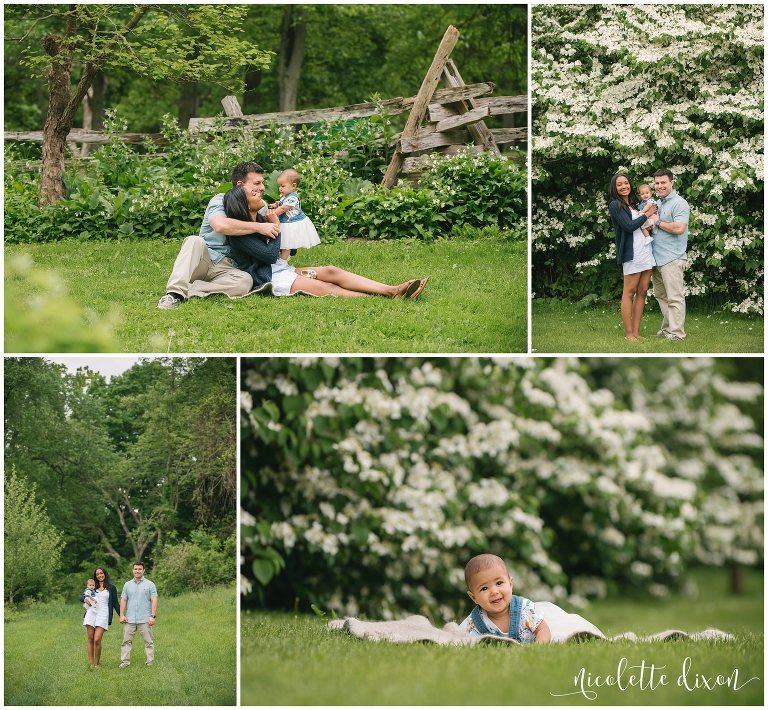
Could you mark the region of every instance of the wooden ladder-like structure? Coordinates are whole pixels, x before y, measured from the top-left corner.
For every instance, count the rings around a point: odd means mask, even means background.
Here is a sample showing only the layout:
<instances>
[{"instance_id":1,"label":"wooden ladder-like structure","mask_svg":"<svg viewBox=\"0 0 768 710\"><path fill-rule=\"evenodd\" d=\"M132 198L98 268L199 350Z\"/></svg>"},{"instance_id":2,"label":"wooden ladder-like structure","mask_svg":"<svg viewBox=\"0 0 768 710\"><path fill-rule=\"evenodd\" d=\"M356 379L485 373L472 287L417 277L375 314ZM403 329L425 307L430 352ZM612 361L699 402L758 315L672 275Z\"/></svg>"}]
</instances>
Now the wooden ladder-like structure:
<instances>
[{"instance_id":1,"label":"wooden ladder-like structure","mask_svg":"<svg viewBox=\"0 0 768 710\"><path fill-rule=\"evenodd\" d=\"M440 44L415 100L404 129L397 142L394 153L383 180L383 185L389 189L394 185L409 153L420 155L438 146L455 144L455 137L447 133L459 129L466 129L474 142L482 151L490 151L500 155L496 140L482 120L490 115L490 106L479 102L472 98L463 99L446 105L449 115L433 125L421 128L439 80L443 82L446 89L457 89L466 86L450 55L458 40L460 33L454 26L449 26ZM412 161L414 169L418 167L419 160Z\"/></svg>"}]
</instances>

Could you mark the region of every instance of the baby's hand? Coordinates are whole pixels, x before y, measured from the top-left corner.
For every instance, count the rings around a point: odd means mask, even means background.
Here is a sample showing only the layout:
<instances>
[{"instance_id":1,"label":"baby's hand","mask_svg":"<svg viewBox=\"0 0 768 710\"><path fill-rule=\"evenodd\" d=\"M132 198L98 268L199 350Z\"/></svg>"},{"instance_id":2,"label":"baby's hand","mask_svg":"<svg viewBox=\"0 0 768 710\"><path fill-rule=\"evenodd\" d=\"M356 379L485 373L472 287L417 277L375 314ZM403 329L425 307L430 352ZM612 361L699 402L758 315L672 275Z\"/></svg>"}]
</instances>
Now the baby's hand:
<instances>
[{"instance_id":1,"label":"baby's hand","mask_svg":"<svg viewBox=\"0 0 768 710\"><path fill-rule=\"evenodd\" d=\"M274 210L278 208L279 204L278 202L276 202L269 204L268 207L270 210Z\"/></svg>"}]
</instances>

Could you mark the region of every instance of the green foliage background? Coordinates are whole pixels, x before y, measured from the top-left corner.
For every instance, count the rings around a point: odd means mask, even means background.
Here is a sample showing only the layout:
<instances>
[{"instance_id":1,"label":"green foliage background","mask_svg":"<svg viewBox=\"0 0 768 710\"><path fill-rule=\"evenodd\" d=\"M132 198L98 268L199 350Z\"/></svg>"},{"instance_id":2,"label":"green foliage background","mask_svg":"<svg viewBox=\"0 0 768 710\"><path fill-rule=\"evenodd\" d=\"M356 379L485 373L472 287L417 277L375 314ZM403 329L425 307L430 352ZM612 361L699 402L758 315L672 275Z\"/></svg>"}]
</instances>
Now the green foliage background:
<instances>
[{"instance_id":1,"label":"green foliage background","mask_svg":"<svg viewBox=\"0 0 768 710\"><path fill-rule=\"evenodd\" d=\"M405 613L429 613L447 620L457 618L457 604L464 603L463 565L474 555L488 551L502 556L528 598L584 605L587 597L634 590L665 598L671 588L695 593L685 572L692 563L753 565L762 559L762 361L755 361L744 383L723 369L729 364L704 360L635 359L419 358L329 358L301 357L243 361L241 507L244 604L289 609L297 597L302 608L312 604L344 614L388 618Z\"/></svg>"},{"instance_id":2,"label":"green foliage background","mask_svg":"<svg viewBox=\"0 0 768 710\"><path fill-rule=\"evenodd\" d=\"M624 5L539 5L532 9L532 80L531 91L533 150L533 290L537 297L556 297L578 300L592 293L603 299L617 298L622 286L607 209L607 190L612 174L627 171L634 185L653 182L653 172L666 167L676 175L675 188L691 205L686 282L689 295L707 295L741 313L763 313L763 255L764 9L762 5L692 5L650 6Z\"/></svg>"},{"instance_id":3,"label":"green foliage background","mask_svg":"<svg viewBox=\"0 0 768 710\"><path fill-rule=\"evenodd\" d=\"M38 358L12 357L4 362L5 412L5 467L34 490L36 505L45 505L50 525L65 544L60 556L41 542L39 548L48 552L44 564L33 566L42 571L46 582L26 589L26 596L59 594L69 601L81 592L96 566L105 566L115 584L130 579L132 562L139 556L147 565L147 576L162 583L166 595L233 581L234 573L236 464L235 401L235 364L233 358L173 358L145 359L109 381L89 368L81 368L76 375L67 374L63 366ZM15 540L13 525L6 514L6 545Z\"/></svg>"},{"instance_id":4,"label":"green foliage background","mask_svg":"<svg viewBox=\"0 0 768 710\"><path fill-rule=\"evenodd\" d=\"M227 188L232 166L244 160L258 161L269 174L293 166L303 175L301 190L304 207L326 240L343 237L394 238L409 236L430 239L462 226L513 228L522 237L527 213L526 172L510 160L455 158L448 165L435 168L420 188L375 189L391 156L390 140L405 117L382 114L363 120L312 125L300 132L275 126L253 132L219 132L195 135L179 129L174 117L182 88L161 79L135 78L120 66L108 69L105 128L112 136L110 144L99 149L91 160L72 163L65 176L66 198L41 212L36 205L38 181L31 161L40 155L31 143L5 145L5 238L10 244L68 239L84 241L123 238L181 238L198 232L202 213L212 195ZM283 14L293 12L307 23L307 40L300 82L298 108L316 108L416 94L446 27L452 23L463 33L452 55L466 82L493 81L499 94L516 95L527 93L526 6L359 5L311 6L249 6L237 34L265 51L278 52ZM221 84L194 82L202 97L198 115L220 115L226 85L240 81L246 88L240 99L246 113L263 113L278 110L277 69L273 66L245 71L241 66L222 68ZM34 29L26 43L6 42L6 97L6 129L40 128L45 109L43 84L18 73L22 52L34 52L34 39L44 27ZM169 145L126 147L117 138L118 131L163 131ZM523 123L524 114L511 119ZM80 69L73 67L73 82Z\"/></svg>"},{"instance_id":5,"label":"green foliage background","mask_svg":"<svg viewBox=\"0 0 768 710\"><path fill-rule=\"evenodd\" d=\"M51 525L44 507L35 501L35 485L28 486L25 480L17 477L15 467L11 466L10 475L4 475L4 587L6 596L11 600L47 591L51 581L50 571L58 568L62 547L61 534Z\"/></svg>"},{"instance_id":6,"label":"green foliage background","mask_svg":"<svg viewBox=\"0 0 768 710\"><path fill-rule=\"evenodd\" d=\"M284 13L302 13L308 29L296 108L319 108L363 102L375 91L385 98L415 95L447 26L451 23L463 33L452 55L466 82L493 81L500 95L527 94L527 7L523 5L436 5L432 4L388 5L384 4L330 5L244 5L247 12L236 36L268 52L278 53ZM119 109L135 132L158 132L164 113L177 114L182 87L169 81L137 77L123 67L108 70L105 106ZM37 28L24 43L7 41L5 48L5 129L11 131L40 130L47 109L44 77L32 77L20 62L25 51L40 51L36 45L46 25ZM244 93L238 98L246 114L278 111L278 81L275 57L265 68L231 72L222 66L222 84L236 77L244 82ZM215 116L222 112L220 101L229 91L214 82L199 82L200 102L198 116ZM8 25L5 36L20 36L19 28ZM6 22L13 19L13 11L6 7ZM79 67L75 66L73 80L79 79Z\"/></svg>"}]
</instances>

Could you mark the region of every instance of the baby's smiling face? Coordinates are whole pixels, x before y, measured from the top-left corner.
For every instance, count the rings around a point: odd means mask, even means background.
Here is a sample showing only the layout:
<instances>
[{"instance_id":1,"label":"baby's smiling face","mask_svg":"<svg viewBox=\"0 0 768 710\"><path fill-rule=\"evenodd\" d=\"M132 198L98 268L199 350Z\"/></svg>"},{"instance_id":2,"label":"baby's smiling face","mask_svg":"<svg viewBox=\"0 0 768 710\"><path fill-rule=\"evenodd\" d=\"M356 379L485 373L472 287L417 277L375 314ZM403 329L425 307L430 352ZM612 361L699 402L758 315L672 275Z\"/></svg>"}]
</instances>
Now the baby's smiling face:
<instances>
[{"instance_id":1,"label":"baby's smiling face","mask_svg":"<svg viewBox=\"0 0 768 710\"><path fill-rule=\"evenodd\" d=\"M497 615L501 615L508 612L512 596L512 589L513 579L508 574L507 570L502 565L496 565L474 575L469 581L469 588L468 593L471 599L489 614L493 618Z\"/></svg>"},{"instance_id":2,"label":"baby's smiling face","mask_svg":"<svg viewBox=\"0 0 768 710\"><path fill-rule=\"evenodd\" d=\"M638 192L641 200L646 201L652 198L652 193L650 187L646 185L644 185L639 188Z\"/></svg>"}]
</instances>

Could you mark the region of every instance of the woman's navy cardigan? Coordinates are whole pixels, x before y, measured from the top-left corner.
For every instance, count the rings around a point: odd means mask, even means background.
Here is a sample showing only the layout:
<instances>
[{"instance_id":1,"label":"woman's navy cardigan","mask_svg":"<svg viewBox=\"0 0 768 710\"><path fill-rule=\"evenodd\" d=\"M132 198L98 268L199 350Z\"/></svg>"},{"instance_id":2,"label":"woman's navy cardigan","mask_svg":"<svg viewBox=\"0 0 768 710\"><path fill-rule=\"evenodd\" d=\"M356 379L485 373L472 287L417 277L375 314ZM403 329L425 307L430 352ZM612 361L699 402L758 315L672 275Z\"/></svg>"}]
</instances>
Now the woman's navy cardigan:
<instances>
[{"instance_id":1,"label":"woman's navy cardigan","mask_svg":"<svg viewBox=\"0 0 768 710\"><path fill-rule=\"evenodd\" d=\"M117 595L117 590L115 584L110 584L109 593L109 612L108 625L112 625L113 609L119 613L120 609L119 603ZM84 593L79 596L80 601L84 603L85 593ZM86 612L89 610L85 610L84 617Z\"/></svg>"},{"instance_id":2,"label":"woman's navy cardigan","mask_svg":"<svg viewBox=\"0 0 768 710\"><path fill-rule=\"evenodd\" d=\"M629 209L624 209L618 200L612 200L609 205L609 211L614 227L617 263L622 264L628 261L632 261L634 257L633 246L633 235L634 231L643 225L648 217L644 214L633 220Z\"/></svg>"}]
</instances>

